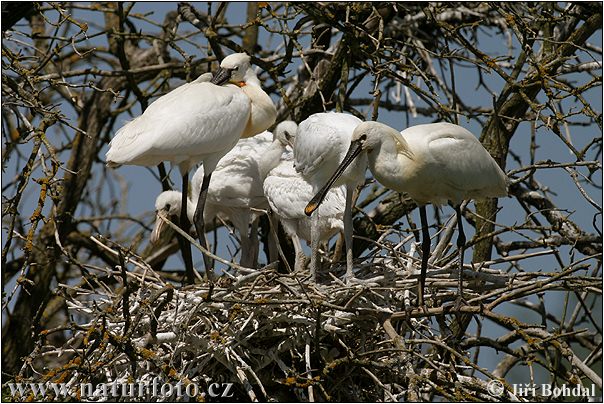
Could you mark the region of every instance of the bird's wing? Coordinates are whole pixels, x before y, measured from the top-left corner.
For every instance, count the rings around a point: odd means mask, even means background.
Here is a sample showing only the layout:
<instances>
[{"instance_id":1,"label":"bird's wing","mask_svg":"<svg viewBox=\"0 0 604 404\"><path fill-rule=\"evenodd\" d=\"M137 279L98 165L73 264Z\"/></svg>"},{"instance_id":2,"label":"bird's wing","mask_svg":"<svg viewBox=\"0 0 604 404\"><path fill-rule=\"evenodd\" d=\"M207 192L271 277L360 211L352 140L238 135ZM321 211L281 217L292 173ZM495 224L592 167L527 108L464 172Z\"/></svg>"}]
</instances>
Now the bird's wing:
<instances>
[{"instance_id":1,"label":"bird's wing","mask_svg":"<svg viewBox=\"0 0 604 404\"><path fill-rule=\"evenodd\" d=\"M433 169L425 168L433 173L434 181L443 183L457 192L465 198L479 198L503 196L506 194L506 184L505 175L494 160L474 135L458 126L452 124L450 128L446 126L442 129L431 133L428 142L429 157L428 162L435 165Z\"/></svg>"},{"instance_id":2,"label":"bird's wing","mask_svg":"<svg viewBox=\"0 0 604 404\"><path fill-rule=\"evenodd\" d=\"M327 159L333 159L334 150L346 147L345 142L339 135L337 126L333 118L338 116L335 114L318 113L311 116L299 124L295 140L294 152L295 166L296 171L302 174L305 178L309 178L321 169Z\"/></svg>"},{"instance_id":3,"label":"bird's wing","mask_svg":"<svg viewBox=\"0 0 604 404\"><path fill-rule=\"evenodd\" d=\"M166 160L177 162L186 160L191 157L219 152L233 143L233 139L239 137L247 122L251 108L249 99L238 87L222 87L203 82L199 83L193 82L184 85L161 97L149 106L143 115L129 122L121 128L111 142L107 160L120 164L124 163L150 165Z\"/></svg>"},{"instance_id":4,"label":"bird's wing","mask_svg":"<svg viewBox=\"0 0 604 404\"><path fill-rule=\"evenodd\" d=\"M220 170L232 171L233 173L246 172L250 166L254 165L257 166L257 162L264 152L272 143L272 134L269 132L264 132L253 137L240 139L237 143L220 161L217 167L217 171Z\"/></svg>"},{"instance_id":5,"label":"bird's wing","mask_svg":"<svg viewBox=\"0 0 604 404\"><path fill-rule=\"evenodd\" d=\"M212 175L208 195L208 203L236 207L251 207L262 208L266 207L266 202L259 177L258 159L262 152L272 141L272 134L266 132L251 138L240 139L236 145L221 159ZM200 193L205 169L201 165L192 177L192 196L196 200Z\"/></svg>"},{"instance_id":6,"label":"bird's wing","mask_svg":"<svg viewBox=\"0 0 604 404\"><path fill-rule=\"evenodd\" d=\"M272 144L272 134L267 132L250 138L241 139L234 148L221 159L213 175L210 187L210 196L212 203L221 204L232 207L250 207L263 208L267 206L266 199L263 192L259 169L259 161L265 150Z\"/></svg>"},{"instance_id":7,"label":"bird's wing","mask_svg":"<svg viewBox=\"0 0 604 404\"><path fill-rule=\"evenodd\" d=\"M212 176L208 197L208 201L216 205L238 208L262 207L266 204L262 186L259 179L256 179L246 173L234 173L222 170L216 170Z\"/></svg>"},{"instance_id":8,"label":"bird's wing","mask_svg":"<svg viewBox=\"0 0 604 404\"><path fill-rule=\"evenodd\" d=\"M359 119L349 114L328 112L315 114L300 123L295 140L294 153L296 170L306 178L313 178L322 182L327 180L335 170L347 152L354 129L361 123Z\"/></svg>"},{"instance_id":9,"label":"bird's wing","mask_svg":"<svg viewBox=\"0 0 604 404\"><path fill-rule=\"evenodd\" d=\"M323 217L327 217L333 219L341 220L343 217L346 200L346 186L338 186L340 187L331 188L327 194L325 198L319 207L318 212L319 216Z\"/></svg>"},{"instance_id":10,"label":"bird's wing","mask_svg":"<svg viewBox=\"0 0 604 404\"><path fill-rule=\"evenodd\" d=\"M283 162L270 172L264 182L264 192L271 208L277 215L285 219L307 219L303 210L314 195L312 186L306 181L294 169L291 161ZM331 189L324 200L319 209L319 215L325 217L342 217L345 204L345 188L342 186Z\"/></svg>"},{"instance_id":11,"label":"bird's wing","mask_svg":"<svg viewBox=\"0 0 604 404\"><path fill-rule=\"evenodd\" d=\"M296 137L296 144L294 148L295 166L296 171L307 177L311 177L316 172L318 168L322 166L325 159L327 150L318 143L312 142L312 139L301 140L297 140L301 137Z\"/></svg>"},{"instance_id":12,"label":"bird's wing","mask_svg":"<svg viewBox=\"0 0 604 404\"><path fill-rule=\"evenodd\" d=\"M305 217L304 208L308 202L312 197L312 186L302 179L298 173L294 170L292 161L285 161L272 170L264 181L263 188L266 197L272 210L280 217L286 219L299 219Z\"/></svg>"},{"instance_id":13,"label":"bird's wing","mask_svg":"<svg viewBox=\"0 0 604 404\"><path fill-rule=\"evenodd\" d=\"M212 80L213 76L214 75L210 72L208 72L203 74L202 74L195 80L192 82L198 83L205 82L209 82Z\"/></svg>"}]
</instances>

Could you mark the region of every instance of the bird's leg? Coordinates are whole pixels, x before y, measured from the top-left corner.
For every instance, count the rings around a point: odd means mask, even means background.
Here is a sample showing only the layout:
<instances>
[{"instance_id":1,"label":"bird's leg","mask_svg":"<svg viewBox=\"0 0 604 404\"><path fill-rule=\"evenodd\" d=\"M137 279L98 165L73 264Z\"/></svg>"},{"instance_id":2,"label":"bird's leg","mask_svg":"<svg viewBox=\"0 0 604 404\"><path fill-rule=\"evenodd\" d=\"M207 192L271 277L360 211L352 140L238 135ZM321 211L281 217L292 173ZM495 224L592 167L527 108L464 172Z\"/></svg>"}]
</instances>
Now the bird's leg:
<instances>
[{"instance_id":1,"label":"bird's leg","mask_svg":"<svg viewBox=\"0 0 604 404\"><path fill-rule=\"evenodd\" d=\"M260 219L258 215L254 215L254 219L252 221L250 231L250 236L251 258L251 268L255 268L257 267L259 251L259 240L258 235L259 219Z\"/></svg>"},{"instance_id":2,"label":"bird's leg","mask_svg":"<svg viewBox=\"0 0 604 404\"><path fill-rule=\"evenodd\" d=\"M351 185L347 185L346 190L346 202L344 214L344 235L346 251L346 271L345 280L348 284L353 278L353 253L352 249L353 245L353 223L352 219L353 197L356 187Z\"/></svg>"},{"instance_id":3,"label":"bird's leg","mask_svg":"<svg viewBox=\"0 0 604 404\"><path fill-rule=\"evenodd\" d=\"M299 272L303 270L305 265L306 257L303 250L300 240L297 234L294 234L291 238L295 253L295 257L294 270L295 272Z\"/></svg>"},{"instance_id":4,"label":"bird's leg","mask_svg":"<svg viewBox=\"0 0 604 404\"><path fill-rule=\"evenodd\" d=\"M208 250L208 245L205 234L204 209L211 177L211 173L207 173L203 178L201 189L198 199L194 215L194 223L199 241L201 246ZM206 276L209 282L213 282L213 260L205 254L203 255Z\"/></svg>"},{"instance_id":5,"label":"bird's leg","mask_svg":"<svg viewBox=\"0 0 604 404\"><path fill-rule=\"evenodd\" d=\"M181 251L185 265L186 284L193 284L195 280L194 270L192 261L191 244L187 241L185 237L178 233L177 238ZM179 221L179 226L184 232L189 233L190 224L187 215L188 189L188 172L182 175L182 192L181 209Z\"/></svg>"},{"instance_id":6,"label":"bird's leg","mask_svg":"<svg viewBox=\"0 0 604 404\"><path fill-rule=\"evenodd\" d=\"M345 249L345 245L344 234L343 230L342 230L339 235L334 246L334 251L332 257L332 265L337 265L339 262L341 258L342 254L342 250Z\"/></svg>"},{"instance_id":7,"label":"bird's leg","mask_svg":"<svg viewBox=\"0 0 604 404\"><path fill-rule=\"evenodd\" d=\"M252 247L250 241L249 216L250 215L246 213L236 220L235 226L239 234L240 239L241 253L240 265L245 267L252 268Z\"/></svg>"},{"instance_id":8,"label":"bird's leg","mask_svg":"<svg viewBox=\"0 0 604 404\"><path fill-rule=\"evenodd\" d=\"M458 298L456 304L456 309L460 308L463 301L464 301L463 292L463 262L465 249L466 239L465 234L463 229L462 218L462 210L461 205L456 205L455 209L457 217L458 231L457 245L459 252L459 264L458 287Z\"/></svg>"},{"instance_id":9,"label":"bird's leg","mask_svg":"<svg viewBox=\"0 0 604 404\"><path fill-rule=\"evenodd\" d=\"M166 170L165 166L163 162L160 162L158 165L159 176L162 186L162 191L167 191L171 190L171 188L169 182L169 178L166 172Z\"/></svg>"},{"instance_id":10,"label":"bird's leg","mask_svg":"<svg viewBox=\"0 0 604 404\"><path fill-rule=\"evenodd\" d=\"M421 265L420 280L418 286L418 307L424 307L424 292L426 277L427 270L428 260L430 253L430 238L429 231L426 214L426 209L425 205L419 206L421 224L422 230L422 258Z\"/></svg>"},{"instance_id":11,"label":"bird's leg","mask_svg":"<svg viewBox=\"0 0 604 404\"><path fill-rule=\"evenodd\" d=\"M319 214L318 210L312 214L311 219L311 256L310 267L311 277L310 279L311 283L316 283L316 274L319 264L319 240L320 236L319 231Z\"/></svg>"},{"instance_id":12,"label":"bird's leg","mask_svg":"<svg viewBox=\"0 0 604 404\"><path fill-rule=\"evenodd\" d=\"M239 232L240 238L241 254L240 265L247 268L252 268L252 262L251 252L250 241L248 237L249 235L249 228L244 229L242 228Z\"/></svg>"},{"instance_id":13,"label":"bird's leg","mask_svg":"<svg viewBox=\"0 0 604 404\"><path fill-rule=\"evenodd\" d=\"M277 233L279 224L278 225L277 219L273 213L269 207L267 215L269 222L268 247L269 263L273 263L279 259L279 248L278 246L279 242Z\"/></svg>"}]
</instances>

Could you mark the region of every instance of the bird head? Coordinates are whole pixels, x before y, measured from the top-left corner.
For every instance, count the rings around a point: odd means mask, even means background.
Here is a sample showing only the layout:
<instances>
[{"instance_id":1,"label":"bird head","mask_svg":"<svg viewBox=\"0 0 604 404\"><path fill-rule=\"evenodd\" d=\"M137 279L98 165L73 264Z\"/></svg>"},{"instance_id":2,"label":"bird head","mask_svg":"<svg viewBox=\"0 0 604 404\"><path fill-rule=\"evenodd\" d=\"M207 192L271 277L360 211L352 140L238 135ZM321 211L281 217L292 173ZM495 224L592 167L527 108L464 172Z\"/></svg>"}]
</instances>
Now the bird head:
<instances>
[{"instance_id":1,"label":"bird head","mask_svg":"<svg viewBox=\"0 0 604 404\"><path fill-rule=\"evenodd\" d=\"M371 121L367 121L358 125L353 132L351 140L351 144L349 151L354 148L360 148L361 151L366 151L370 152L382 142L384 134L394 132L395 137L396 136L400 135L396 130L382 123Z\"/></svg>"},{"instance_id":2,"label":"bird head","mask_svg":"<svg viewBox=\"0 0 604 404\"><path fill-rule=\"evenodd\" d=\"M288 145L293 148L293 143L296 135L297 129L297 124L293 121L283 121L277 125L274 131L274 140L279 140L284 147Z\"/></svg>"},{"instance_id":3,"label":"bird head","mask_svg":"<svg viewBox=\"0 0 604 404\"><path fill-rule=\"evenodd\" d=\"M150 241L153 245L158 242L163 231L167 224L160 218L160 214L166 216L173 221L177 221L181 211L182 196L181 192L175 191L163 191L156 199L155 207L156 209L156 220L151 234Z\"/></svg>"},{"instance_id":4,"label":"bird head","mask_svg":"<svg viewBox=\"0 0 604 404\"><path fill-rule=\"evenodd\" d=\"M395 130L386 125L376 122L363 122L357 126L353 132L350 145L347 153L333 175L328 181L311 200L305 208L306 215L310 216L319 206L327 194L329 190L338 179L344 172L349 165L364 151L370 152L379 145L382 140L383 133Z\"/></svg>"},{"instance_id":5,"label":"bird head","mask_svg":"<svg viewBox=\"0 0 604 404\"><path fill-rule=\"evenodd\" d=\"M223 59L218 70L211 81L211 83L218 85L222 85L228 82L231 82L237 84L244 83L246 74L250 68L250 56L244 53L236 53L228 56Z\"/></svg>"}]
</instances>

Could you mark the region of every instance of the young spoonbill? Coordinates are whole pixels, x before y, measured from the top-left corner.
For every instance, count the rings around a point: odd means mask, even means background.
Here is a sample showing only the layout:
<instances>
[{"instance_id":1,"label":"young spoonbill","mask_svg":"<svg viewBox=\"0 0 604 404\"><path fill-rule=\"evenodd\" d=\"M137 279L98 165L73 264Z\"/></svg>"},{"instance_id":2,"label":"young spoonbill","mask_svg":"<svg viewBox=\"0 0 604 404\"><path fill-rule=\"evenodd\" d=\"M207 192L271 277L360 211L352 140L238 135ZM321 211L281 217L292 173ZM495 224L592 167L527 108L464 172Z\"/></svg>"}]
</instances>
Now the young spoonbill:
<instances>
[{"instance_id":1,"label":"young spoonbill","mask_svg":"<svg viewBox=\"0 0 604 404\"><path fill-rule=\"evenodd\" d=\"M269 173L264 182L264 192L272 210L278 217L286 232L292 240L295 251L295 259L294 270L299 271L303 269L305 258L300 239L312 242L311 231L311 220L304 213L304 207L313 195L313 186L306 181L293 167L293 158L290 154L275 168ZM345 186L340 186L330 190L318 211L318 241L326 241L339 231L343 231L343 206L345 202Z\"/></svg>"},{"instance_id":2,"label":"young spoonbill","mask_svg":"<svg viewBox=\"0 0 604 404\"><path fill-rule=\"evenodd\" d=\"M258 242L256 226L259 214L252 209L268 209L268 203L264 195L262 184L268 172L278 164L287 145L291 146L297 127L293 121L284 121L277 125L273 134L267 131L250 138L241 139L219 162L210 182L204 213L205 224L217 216L225 220L230 220L239 234L241 242L241 254L240 265L252 268L256 266L258 250ZM181 212L182 194L176 191L165 191L156 198L156 213L163 212L172 217ZM187 209L188 218L192 221L195 207L190 208L191 200L195 201L201 191L204 175L204 170L202 165L193 175L191 183L192 194ZM165 222L157 217L151 238L151 242L156 242L165 226ZM248 235L249 223L252 222L252 230Z\"/></svg>"},{"instance_id":3,"label":"young spoonbill","mask_svg":"<svg viewBox=\"0 0 604 404\"><path fill-rule=\"evenodd\" d=\"M311 186L316 194L325 183L343 160L349 147L354 129L363 121L349 114L343 113L329 112L313 114L299 125L294 146L294 167ZM346 281L353 280L352 241L352 209L353 195L357 186L364 181L364 175L367 165L366 156L362 156L343 171L338 181L329 185L346 185L346 204L344 214L344 234L346 249ZM311 237L311 281L315 282L318 263L318 249L319 241L318 237ZM319 219L316 213L312 218L314 226L318 226Z\"/></svg>"},{"instance_id":4,"label":"young spoonbill","mask_svg":"<svg viewBox=\"0 0 604 404\"><path fill-rule=\"evenodd\" d=\"M207 247L204 229L203 212L211 176L221 158L232 149L241 137L249 137L262 132L272 125L276 118L276 109L271 99L261 88L260 83L250 65L250 57L242 53L228 55L222 62L219 70L208 83L205 75L195 81L181 86L153 102L142 115L124 125L110 143L110 148L106 155L107 165L113 167L125 164L131 165L152 166L166 160L178 166L182 175L182 205L187 207L188 173L195 164L202 162L205 172L193 219L201 245ZM178 238L185 262L187 281L193 283L194 278L190 246L182 236ZM179 226L186 231L188 227L187 209L182 209ZM210 277L212 262L204 255L206 274Z\"/></svg>"},{"instance_id":5,"label":"young spoonbill","mask_svg":"<svg viewBox=\"0 0 604 404\"><path fill-rule=\"evenodd\" d=\"M459 290L458 303L462 302L462 274L465 239L462 222L461 202L466 199L480 199L507 196L506 175L486 150L472 133L460 126L448 123L437 123L413 126L400 132L386 125L376 122L364 122L355 129L348 152L342 163L329 180L306 207L306 213L310 215L319 205L330 187L345 170L359 155L367 154L369 167L376 179L383 185L398 192L405 192L419 204L422 232L422 261L420 279L418 286L418 306L424 307L423 293L430 247L430 241L425 207L426 203L441 204L451 200L455 207L459 232L457 243L459 250Z\"/></svg>"}]
</instances>

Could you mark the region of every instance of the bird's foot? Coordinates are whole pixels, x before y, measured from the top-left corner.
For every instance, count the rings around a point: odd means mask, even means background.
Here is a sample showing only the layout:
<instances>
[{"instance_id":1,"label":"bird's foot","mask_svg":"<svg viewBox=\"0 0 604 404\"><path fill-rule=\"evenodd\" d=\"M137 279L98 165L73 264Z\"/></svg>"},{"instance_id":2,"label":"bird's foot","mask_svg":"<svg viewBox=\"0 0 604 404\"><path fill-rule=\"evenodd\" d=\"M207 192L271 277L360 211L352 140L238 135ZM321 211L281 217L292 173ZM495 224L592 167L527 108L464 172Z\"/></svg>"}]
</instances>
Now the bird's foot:
<instances>
[{"instance_id":1,"label":"bird's foot","mask_svg":"<svg viewBox=\"0 0 604 404\"><path fill-rule=\"evenodd\" d=\"M417 309L423 313L423 314L428 315L428 308L423 297L419 298L418 297L417 308Z\"/></svg>"},{"instance_id":2,"label":"bird's foot","mask_svg":"<svg viewBox=\"0 0 604 404\"><path fill-rule=\"evenodd\" d=\"M455 300L455 305L454 303L453 309L455 312L460 313L462 309L463 306L468 304L466 300L463 296L459 295Z\"/></svg>"},{"instance_id":3,"label":"bird's foot","mask_svg":"<svg viewBox=\"0 0 604 404\"><path fill-rule=\"evenodd\" d=\"M403 308L404 313L405 311L406 316L406 320L409 321L412 317L413 312L416 307L411 304L405 304ZM409 324L411 324L410 322Z\"/></svg>"},{"instance_id":4,"label":"bird's foot","mask_svg":"<svg viewBox=\"0 0 604 404\"><path fill-rule=\"evenodd\" d=\"M305 271L306 271L307 266L309 260L304 255L300 255L296 257L294 268L294 273L301 273Z\"/></svg>"},{"instance_id":5,"label":"bird's foot","mask_svg":"<svg viewBox=\"0 0 604 404\"><path fill-rule=\"evenodd\" d=\"M452 302L446 303L446 304L442 306L445 307L450 306L450 311L459 314L461 313L464 306L468 305L467 301L462 295L458 295L454 301Z\"/></svg>"}]
</instances>

